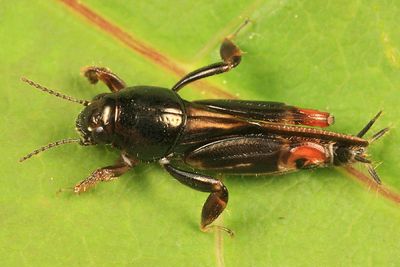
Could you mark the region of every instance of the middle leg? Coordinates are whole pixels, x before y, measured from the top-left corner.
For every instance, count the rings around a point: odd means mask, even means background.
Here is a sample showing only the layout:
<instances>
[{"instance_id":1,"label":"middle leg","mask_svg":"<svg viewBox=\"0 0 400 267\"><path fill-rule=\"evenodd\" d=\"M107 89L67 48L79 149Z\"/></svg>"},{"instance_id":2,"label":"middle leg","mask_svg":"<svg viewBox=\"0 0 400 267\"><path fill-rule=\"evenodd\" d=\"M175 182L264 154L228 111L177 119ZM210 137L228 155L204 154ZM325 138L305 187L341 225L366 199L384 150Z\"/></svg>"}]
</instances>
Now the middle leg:
<instances>
[{"instance_id":1,"label":"middle leg","mask_svg":"<svg viewBox=\"0 0 400 267\"><path fill-rule=\"evenodd\" d=\"M221 45L220 50L220 54L222 62L215 63L198 69L191 72L185 76L175 84L172 88L172 90L177 92L186 85L194 81L207 77L226 72L239 65L241 58L242 52L238 46L232 41L241 29L251 21L247 19L238 29L238 30L224 39Z\"/></svg>"}]
</instances>

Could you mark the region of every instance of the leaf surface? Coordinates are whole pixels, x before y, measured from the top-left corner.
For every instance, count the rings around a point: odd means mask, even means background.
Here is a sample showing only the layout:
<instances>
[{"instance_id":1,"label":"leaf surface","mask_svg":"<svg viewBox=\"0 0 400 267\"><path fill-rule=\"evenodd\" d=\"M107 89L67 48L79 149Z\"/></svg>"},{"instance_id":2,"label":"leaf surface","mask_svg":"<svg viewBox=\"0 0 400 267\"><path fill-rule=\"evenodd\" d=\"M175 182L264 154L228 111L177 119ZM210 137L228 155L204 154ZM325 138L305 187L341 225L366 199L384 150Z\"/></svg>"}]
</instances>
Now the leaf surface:
<instances>
[{"instance_id":1,"label":"leaf surface","mask_svg":"<svg viewBox=\"0 0 400 267\"><path fill-rule=\"evenodd\" d=\"M114 182L100 185L93 191L77 196L68 193L56 194L57 189L73 186L96 168L109 165L119 154L110 148L66 146L45 153L20 165L17 161L23 154L47 142L67 137L75 137L75 119L81 107L38 92L19 81L20 76L26 76L42 84L78 98L91 99L94 95L107 91L104 85L91 86L79 74L79 68L88 65L108 66L130 85L144 84L171 87L179 78L176 72L151 57L139 53L62 2L54 1L19 1L14 3L2 1L0 5L0 35L2 39L2 62L0 69L3 77L1 131L2 144L0 214L0 266L197 266L311 266L395 266L399 264L400 212L398 204L364 185L343 169L321 169L280 176L237 177L224 176L224 181L230 191L230 202L220 223L236 231L235 239L229 239L223 234L204 234L198 230L201 207L207 195L182 186L155 164L140 166ZM236 41L246 53L240 66L229 73L208 79L205 84L196 84L181 91L185 99L218 98L214 87L242 99L281 101L302 107L326 110L336 115L334 131L355 134L382 108L385 112L371 132L391 125L393 130L369 149L375 162L384 162L377 168L385 186L397 194L400 188L397 170L399 165L398 122L400 91L400 36L398 32L400 4L394 1L254 1L178 1L174 3L162 1L104 1L84 0L82 4L132 37L165 56L171 64L186 72L219 60L218 47L223 37L233 32L247 16L254 21L240 33Z\"/></svg>"}]
</instances>

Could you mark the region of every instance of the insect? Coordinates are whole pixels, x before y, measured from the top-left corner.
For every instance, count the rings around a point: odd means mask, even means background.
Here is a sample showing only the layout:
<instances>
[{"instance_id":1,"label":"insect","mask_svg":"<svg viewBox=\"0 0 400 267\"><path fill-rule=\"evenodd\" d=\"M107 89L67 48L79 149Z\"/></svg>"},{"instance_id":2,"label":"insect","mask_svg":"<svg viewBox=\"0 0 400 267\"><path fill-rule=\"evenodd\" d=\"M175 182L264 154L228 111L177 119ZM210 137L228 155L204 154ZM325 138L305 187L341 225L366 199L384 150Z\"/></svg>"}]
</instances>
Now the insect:
<instances>
[{"instance_id":1,"label":"insect","mask_svg":"<svg viewBox=\"0 0 400 267\"><path fill-rule=\"evenodd\" d=\"M228 190L222 181L200 172L208 170L218 173L245 174L278 174L301 169L307 169L334 165L339 166L360 162L366 165L371 176L376 182L381 183L378 176L366 154L367 147L387 132L387 127L374 134L369 140L363 138L379 116L380 112L355 136L326 131L315 127L326 127L333 123L333 117L329 113L311 109L306 109L275 102L234 100L202 100L189 102L179 96L178 91L188 84L200 79L229 71L240 64L242 52L232 40L236 33L224 39L220 48L221 62L200 68L186 75L170 89L151 86L139 86L127 87L119 77L108 69L94 66L86 67L83 73L93 85L99 81L106 84L111 92L97 95L90 101L76 99L47 88L25 78L23 81L41 90L56 96L86 106L76 119L76 129L81 137L77 139L65 139L51 143L36 150L21 158L20 162L50 148L69 143L77 143L83 146L96 145L111 145L122 152L115 165L97 169L72 189L76 193L85 192L99 182L114 180L140 163L158 162L167 172L181 183L196 190L209 193L202 210L200 227L204 232L214 227L232 233L228 228L211 224L223 212L228 202Z\"/></svg>"}]
</instances>

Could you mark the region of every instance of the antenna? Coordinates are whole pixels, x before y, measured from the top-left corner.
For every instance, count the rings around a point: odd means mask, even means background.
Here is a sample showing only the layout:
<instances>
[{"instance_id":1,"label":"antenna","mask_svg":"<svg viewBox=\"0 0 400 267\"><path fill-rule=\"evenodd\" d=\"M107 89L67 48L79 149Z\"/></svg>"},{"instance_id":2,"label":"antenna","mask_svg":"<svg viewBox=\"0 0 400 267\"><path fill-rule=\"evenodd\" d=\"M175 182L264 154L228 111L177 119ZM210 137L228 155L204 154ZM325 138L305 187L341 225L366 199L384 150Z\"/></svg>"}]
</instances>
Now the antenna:
<instances>
[{"instance_id":1,"label":"antenna","mask_svg":"<svg viewBox=\"0 0 400 267\"><path fill-rule=\"evenodd\" d=\"M50 149L55 147L58 146L71 143L78 143L82 140L78 139L61 139L63 140L56 141L48 144L37 149L36 149L18 160L20 161L18 162L22 162L32 157L33 156Z\"/></svg>"},{"instance_id":2,"label":"antenna","mask_svg":"<svg viewBox=\"0 0 400 267\"><path fill-rule=\"evenodd\" d=\"M50 94L63 99L66 100L84 105L84 106L88 106L90 103L90 102L86 100L82 100L71 97L60 93L51 89L47 88L24 77L21 77L21 81L22 81L42 91Z\"/></svg>"}]
</instances>

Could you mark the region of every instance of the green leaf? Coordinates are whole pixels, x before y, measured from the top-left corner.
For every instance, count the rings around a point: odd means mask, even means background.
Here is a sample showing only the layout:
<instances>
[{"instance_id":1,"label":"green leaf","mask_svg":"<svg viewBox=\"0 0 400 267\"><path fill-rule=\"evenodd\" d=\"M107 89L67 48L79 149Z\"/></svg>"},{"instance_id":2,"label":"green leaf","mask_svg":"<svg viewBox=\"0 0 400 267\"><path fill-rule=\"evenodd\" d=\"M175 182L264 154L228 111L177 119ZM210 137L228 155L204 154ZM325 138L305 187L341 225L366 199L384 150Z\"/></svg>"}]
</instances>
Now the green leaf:
<instances>
[{"instance_id":1,"label":"green leaf","mask_svg":"<svg viewBox=\"0 0 400 267\"><path fill-rule=\"evenodd\" d=\"M79 196L66 192L56 195L58 189L71 187L95 169L112 163L119 153L110 148L69 145L47 152L22 164L17 162L21 156L45 143L67 137L75 137L75 118L82 107L41 93L20 82L20 77L24 76L69 95L86 99L107 90L103 85L91 86L79 74L79 68L88 65L108 66L130 85L144 84L171 87L179 78L176 73L158 61L136 51L65 4L75 1L4 1L0 3L1 71L3 80L1 129L2 141L0 216L0 266L129 266L236 266L395 266L399 265L400 211L398 204L364 185L343 169L328 168L277 176L239 177L224 176L224 181L230 191L230 202L219 223L236 231L235 239L230 239L223 233L202 233L198 228L201 207L207 195L182 186L155 164L140 166L116 181L98 186L95 190ZM397 128L400 94L400 36L398 32L400 5L397 1L253 1L164 1L102 1L87 0L81 1L88 9L120 28L127 34L166 57L171 64L186 72L219 60L218 47L223 37L231 33L248 17L253 21L235 40L246 53L239 68L225 74L207 79L208 85L198 84L185 88L181 94L187 99L218 97L210 84L242 99L283 101L298 106L330 111L337 117L333 131L355 134L382 108L385 112L373 128L372 133L388 125L393 127L389 134L371 146L370 155L377 162L383 162L377 170L386 186L395 192L400 190L397 168L400 164Z\"/></svg>"}]
</instances>

